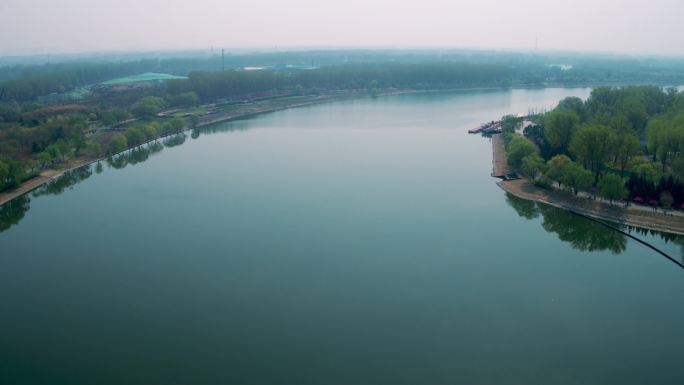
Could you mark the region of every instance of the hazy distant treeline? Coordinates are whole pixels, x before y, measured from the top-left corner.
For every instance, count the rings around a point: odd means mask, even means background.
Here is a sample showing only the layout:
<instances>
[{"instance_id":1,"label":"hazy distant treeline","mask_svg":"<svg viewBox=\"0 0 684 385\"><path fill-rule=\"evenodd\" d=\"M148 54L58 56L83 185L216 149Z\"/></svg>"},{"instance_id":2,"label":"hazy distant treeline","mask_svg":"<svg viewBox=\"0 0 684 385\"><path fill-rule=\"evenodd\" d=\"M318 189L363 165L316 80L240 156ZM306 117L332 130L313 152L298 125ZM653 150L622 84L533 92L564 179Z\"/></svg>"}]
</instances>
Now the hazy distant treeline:
<instances>
[{"instance_id":1,"label":"hazy distant treeline","mask_svg":"<svg viewBox=\"0 0 684 385\"><path fill-rule=\"evenodd\" d=\"M407 88L438 89L473 87L494 87L511 85L511 72L507 67L499 65L481 65L462 63L432 63L416 64L385 63L381 64L353 64L324 67L319 69L289 73L276 73L269 71L261 71L191 72L187 80L168 81L168 91L172 94L195 92L202 100L207 101L222 98L234 98L256 93L282 89L326 90L339 89Z\"/></svg>"},{"instance_id":2,"label":"hazy distant treeline","mask_svg":"<svg viewBox=\"0 0 684 385\"><path fill-rule=\"evenodd\" d=\"M223 59L218 51L181 57L170 57L166 54L152 59L143 54L123 56L71 57L66 61L49 64L34 64L38 59L23 61L0 58L0 101L32 101L38 97L66 91L118 77L147 72L161 72L179 75L195 74L193 84L198 87L207 78L224 84L218 88L225 89L225 84L235 84L241 90L254 88L259 89L269 83L276 88L298 84L305 87L336 88L359 88L374 80L381 86L424 86L441 88L468 86L486 86L500 83L505 76L504 84L519 85L553 85L647 83L670 84L684 83L684 64L683 60L582 55L578 54L544 54L455 50L356 50L277 52L232 55L227 53ZM228 71L246 66L276 66L285 64L320 66L319 70L301 72L289 77L276 74L231 73L227 75L218 73L225 67ZM203 96L226 93L202 85L203 89L197 93ZM490 73L495 79L487 79Z\"/></svg>"}]
</instances>

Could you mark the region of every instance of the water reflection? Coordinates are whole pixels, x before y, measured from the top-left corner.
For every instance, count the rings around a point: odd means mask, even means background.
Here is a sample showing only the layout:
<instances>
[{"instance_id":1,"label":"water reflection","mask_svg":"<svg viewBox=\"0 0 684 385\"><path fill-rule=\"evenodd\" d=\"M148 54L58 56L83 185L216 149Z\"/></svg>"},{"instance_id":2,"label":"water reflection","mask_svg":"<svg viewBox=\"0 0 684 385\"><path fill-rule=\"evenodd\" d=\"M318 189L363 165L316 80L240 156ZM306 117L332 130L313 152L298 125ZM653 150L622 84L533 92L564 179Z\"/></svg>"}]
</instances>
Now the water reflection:
<instances>
[{"instance_id":1,"label":"water reflection","mask_svg":"<svg viewBox=\"0 0 684 385\"><path fill-rule=\"evenodd\" d=\"M235 119L230 121L222 122L215 123L193 129L191 133L191 138L195 139L200 136L200 134L204 135L209 134L214 134L219 133L241 131L246 131L253 127L253 122L249 119L252 117L244 117L246 118Z\"/></svg>"},{"instance_id":2,"label":"water reflection","mask_svg":"<svg viewBox=\"0 0 684 385\"><path fill-rule=\"evenodd\" d=\"M583 251L610 251L614 254L619 254L626 250L627 238L622 234L595 222L590 221L566 211L549 206L518 198L510 194L506 194L507 203L522 217L528 220L542 216L542 227L548 232L556 233L561 241L569 243L573 248Z\"/></svg>"},{"instance_id":3,"label":"water reflection","mask_svg":"<svg viewBox=\"0 0 684 385\"><path fill-rule=\"evenodd\" d=\"M507 203L523 218L530 220L542 216L542 227L548 232L557 234L559 239L570 244L573 248L583 251L609 251L615 254L619 254L626 250L627 242L627 236L610 228L566 211L532 201L522 199L507 193L506 198ZM679 235L666 233L613 223L609 225L635 236L656 236L668 243L679 245L681 262L684 263L684 237Z\"/></svg>"},{"instance_id":4,"label":"water reflection","mask_svg":"<svg viewBox=\"0 0 684 385\"><path fill-rule=\"evenodd\" d=\"M181 145L185 143L186 137L185 133L181 133L174 135L170 136L165 139L164 138L163 145L166 147L173 147Z\"/></svg>"},{"instance_id":5,"label":"water reflection","mask_svg":"<svg viewBox=\"0 0 684 385\"><path fill-rule=\"evenodd\" d=\"M107 165L115 169L120 169L124 168L128 165L134 165L148 160L151 155L161 152L164 148L164 144L157 141L154 141L144 146L140 146L109 158L106 161Z\"/></svg>"},{"instance_id":6,"label":"water reflection","mask_svg":"<svg viewBox=\"0 0 684 385\"><path fill-rule=\"evenodd\" d=\"M27 195L23 195L6 203L0 207L0 233L19 223L19 222L28 210L30 206L30 199Z\"/></svg>"},{"instance_id":7,"label":"water reflection","mask_svg":"<svg viewBox=\"0 0 684 385\"><path fill-rule=\"evenodd\" d=\"M46 195L58 195L71 188L75 185L89 178L92 174L92 167L89 165L66 172L60 177L52 180L29 193L34 197L38 197ZM29 194L24 194L0 206L0 233L4 232L21 221L30 207L30 201Z\"/></svg>"},{"instance_id":8,"label":"water reflection","mask_svg":"<svg viewBox=\"0 0 684 385\"><path fill-rule=\"evenodd\" d=\"M89 178L93 173L91 165L87 165L67 172L60 177L52 180L33 191L32 196L37 197L47 195L61 195L65 190L73 188L73 186Z\"/></svg>"},{"instance_id":9,"label":"water reflection","mask_svg":"<svg viewBox=\"0 0 684 385\"><path fill-rule=\"evenodd\" d=\"M179 133L160 140L156 140L129 150L108 158L104 162L109 167L115 169L122 169L130 165L135 165L146 161L153 155L160 152L166 147L176 147L185 143L188 136L184 133ZM30 194L34 197L49 195L58 195L92 176L93 170L97 175L104 171L103 162L97 162L94 166L88 165L65 173L61 176L39 187ZM29 194L26 194L0 206L0 234L19 223L30 207L30 201ZM196 139L202 134L211 134L238 131L247 131L250 127L250 122L246 120L235 120L230 122L223 122L192 129L190 135L191 139Z\"/></svg>"},{"instance_id":10,"label":"water reflection","mask_svg":"<svg viewBox=\"0 0 684 385\"><path fill-rule=\"evenodd\" d=\"M29 194L34 197L49 195L58 195L73 187L77 184L93 176L93 171L98 174L102 173L104 168L102 162L98 162L94 165L88 165L66 172L61 176L42 185L28 194L25 194L6 203L0 207L0 234L19 223L30 207L30 201ZM121 169L129 165L134 165L146 161L153 155L160 152L166 147L179 146L185 142L185 134L181 133L167 138L162 141L154 141L116 155L105 160L108 166L115 169Z\"/></svg>"}]
</instances>

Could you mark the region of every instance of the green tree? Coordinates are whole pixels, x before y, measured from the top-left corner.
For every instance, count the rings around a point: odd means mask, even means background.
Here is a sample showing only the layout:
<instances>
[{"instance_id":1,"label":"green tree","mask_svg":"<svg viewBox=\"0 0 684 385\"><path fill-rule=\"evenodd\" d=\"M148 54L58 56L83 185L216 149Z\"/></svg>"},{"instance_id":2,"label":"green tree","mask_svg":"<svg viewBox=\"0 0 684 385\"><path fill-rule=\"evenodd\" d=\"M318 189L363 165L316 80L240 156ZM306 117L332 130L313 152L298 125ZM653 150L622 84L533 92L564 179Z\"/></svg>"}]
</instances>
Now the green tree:
<instances>
[{"instance_id":1,"label":"green tree","mask_svg":"<svg viewBox=\"0 0 684 385\"><path fill-rule=\"evenodd\" d=\"M166 105L166 104L163 98L152 96L146 96L137 101L131 108L131 109L135 115L145 117L149 117L154 116L160 112Z\"/></svg>"},{"instance_id":2,"label":"green tree","mask_svg":"<svg viewBox=\"0 0 684 385\"><path fill-rule=\"evenodd\" d=\"M571 111L554 111L545 116L545 123L544 134L546 139L555 152L559 154L568 154L569 147L574 134L578 127L580 121L576 113Z\"/></svg>"},{"instance_id":3,"label":"green tree","mask_svg":"<svg viewBox=\"0 0 684 385\"><path fill-rule=\"evenodd\" d=\"M132 127L127 129L124 134L127 142L129 146L137 146L141 144L145 141L145 135L141 129L137 127Z\"/></svg>"},{"instance_id":4,"label":"green tree","mask_svg":"<svg viewBox=\"0 0 684 385\"><path fill-rule=\"evenodd\" d=\"M565 155L556 155L547 162L547 170L545 176L552 180L557 182L559 188L563 180L563 176L566 174L566 170L572 162L570 158Z\"/></svg>"},{"instance_id":5,"label":"green tree","mask_svg":"<svg viewBox=\"0 0 684 385\"><path fill-rule=\"evenodd\" d=\"M0 191L4 189L6 181L10 180L9 179L9 172L10 172L8 164L1 160L0 161Z\"/></svg>"},{"instance_id":6,"label":"green tree","mask_svg":"<svg viewBox=\"0 0 684 385\"><path fill-rule=\"evenodd\" d=\"M564 185L571 189L575 196L581 191L588 191L592 186L594 179L592 172L583 168L575 162L571 162L564 168L564 173L561 178Z\"/></svg>"},{"instance_id":7,"label":"green tree","mask_svg":"<svg viewBox=\"0 0 684 385\"><path fill-rule=\"evenodd\" d=\"M178 132L182 130L185 126L185 122L180 118L178 117L174 117L169 120L169 123L173 131L174 132Z\"/></svg>"},{"instance_id":8,"label":"green tree","mask_svg":"<svg viewBox=\"0 0 684 385\"><path fill-rule=\"evenodd\" d=\"M555 110L556 111L568 112L572 112L576 114L580 121L586 121L586 110L584 106L584 102L580 98L576 97L567 97L561 100Z\"/></svg>"},{"instance_id":9,"label":"green tree","mask_svg":"<svg viewBox=\"0 0 684 385\"><path fill-rule=\"evenodd\" d=\"M177 106L191 106L195 105L199 103L199 98L195 92L187 92L176 95L170 96L168 98L169 104Z\"/></svg>"},{"instance_id":10,"label":"green tree","mask_svg":"<svg viewBox=\"0 0 684 385\"><path fill-rule=\"evenodd\" d=\"M672 174L678 178L683 179L684 179L684 156L680 155L673 159L672 164Z\"/></svg>"},{"instance_id":11,"label":"green tree","mask_svg":"<svg viewBox=\"0 0 684 385\"><path fill-rule=\"evenodd\" d=\"M53 145L49 145L46 149L46 151L50 156L51 160L54 161L58 159L63 157L59 147L58 148L55 144L51 144Z\"/></svg>"},{"instance_id":12,"label":"green tree","mask_svg":"<svg viewBox=\"0 0 684 385\"><path fill-rule=\"evenodd\" d=\"M633 130L643 133L644 128L648 119L648 114L645 107L644 103L638 100L634 96L624 101L622 106L622 110L630 124Z\"/></svg>"},{"instance_id":13,"label":"green tree","mask_svg":"<svg viewBox=\"0 0 684 385\"><path fill-rule=\"evenodd\" d=\"M513 132L520 127L523 121L523 117L519 117L514 115L504 115L501 120L501 126L503 131L509 132Z\"/></svg>"},{"instance_id":14,"label":"green tree","mask_svg":"<svg viewBox=\"0 0 684 385\"><path fill-rule=\"evenodd\" d=\"M661 178L661 174L658 168L652 163L641 163L636 166L634 170L636 175L654 183L655 183Z\"/></svg>"},{"instance_id":15,"label":"green tree","mask_svg":"<svg viewBox=\"0 0 684 385\"><path fill-rule=\"evenodd\" d=\"M665 172L668 163L671 157L680 152L682 146L684 141L684 115L681 115L669 120L662 118L653 119L649 124L647 132L648 144L648 148L653 156L654 160L658 159L661 163L661 171Z\"/></svg>"},{"instance_id":16,"label":"green tree","mask_svg":"<svg viewBox=\"0 0 684 385\"><path fill-rule=\"evenodd\" d=\"M522 159L521 169L524 175L528 177L530 180L534 181L540 176L544 173L546 166L545 162L538 153L533 153L526 156Z\"/></svg>"},{"instance_id":17,"label":"green tree","mask_svg":"<svg viewBox=\"0 0 684 385\"><path fill-rule=\"evenodd\" d=\"M115 124L126 120L130 118L131 116L129 112L123 109L119 108L114 108L113 110L102 113L102 123L107 126L110 126Z\"/></svg>"},{"instance_id":18,"label":"green tree","mask_svg":"<svg viewBox=\"0 0 684 385\"><path fill-rule=\"evenodd\" d=\"M145 139L150 140L156 137L157 135L157 129L158 125L154 124L147 124L145 125L140 127L140 129L144 135Z\"/></svg>"},{"instance_id":19,"label":"green tree","mask_svg":"<svg viewBox=\"0 0 684 385\"><path fill-rule=\"evenodd\" d=\"M573 137L570 146L571 151L584 166L586 168L591 170L595 176L595 181L597 181L605 167L607 161L611 155L611 144L613 141L614 130L606 126L600 125L585 125L580 128Z\"/></svg>"},{"instance_id":20,"label":"green tree","mask_svg":"<svg viewBox=\"0 0 684 385\"><path fill-rule=\"evenodd\" d=\"M612 136L610 145L614 154L614 163L620 170L620 176L624 176L624 172L633 157L639 153L639 140L632 132L621 132Z\"/></svg>"},{"instance_id":21,"label":"green tree","mask_svg":"<svg viewBox=\"0 0 684 385\"><path fill-rule=\"evenodd\" d=\"M63 139L59 139L59 140L55 142L55 145L59 151L60 154L62 154L62 161L65 161L68 156L69 158L69 153L71 153L71 147L67 141Z\"/></svg>"},{"instance_id":22,"label":"green tree","mask_svg":"<svg viewBox=\"0 0 684 385\"><path fill-rule=\"evenodd\" d=\"M85 149L88 145L88 143L85 137L86 136L82 134L77 136L72 140L74 151L75 156L79 156L80 155L82 150Z\"/></svg>"},{"instance_id":23,"label":"green tree","mask_svg":"<svg viewBox=\"0 0 684 385\"><path fill-rule=\"evenodd\" d=\"M24 172L20 163L12 159L6 158L0 158L0 191L10 188L16 187L21 181L24 176Z\"/></svg>"},{"instance_id":24,"label":"green tree","mask_svg":"<svg viewBox=\"0 0 684 385\"><path fill-rule=\"evenodd\" d=\"M113 135L109 142L108 147L108 152L110 155L118 153L124 150L128 147L127 138L122 134L118 133Z\"/></svg>"},{"instance_id":25,"label":"green tree","mask_svg":"<svg viewBox=\"0 0 684 385\"><path fill-rule=\"evenodd\" d=\"M190 127L194 129L195 128L199 125L200 121L198 116L194 114L193 114L188 117L188 123Z\"/></svg>"},{"instance_id":26,"label":"green tree","mask_svg":"<svg viewBox=\"0 0 684 385\"><path fill-rule=\"evenodd\" d=\"M52 158L49 153L44 151L37 154L37 159L41 168L45 167L51 162Z\"/></svg>"},{"instance_id":27,"label":"green tree","mask_svg":"<svg viewBox=\"0 0 684 385\"><path fill-rule=\"evenodd\" d=\"M528 140L520 135L517 134L512 137L510 142L506 146L508 164L516 168L520 168L522 164L522 160L527 156L538 152L537 148Z\"/></svg>"},{"instance_id":28,"label":"green tree","mask_svg":"<svg viewBox=\"0 0 684 385\"><path fill-rule=\"evenodd\" d=\"M614 200L618 200L622 199L627 196L628 192L623 180L620 176L611 173L604 176L599 182L598 186L601 196L609 200L611 205Z\"/></svg>"}]
</instances>

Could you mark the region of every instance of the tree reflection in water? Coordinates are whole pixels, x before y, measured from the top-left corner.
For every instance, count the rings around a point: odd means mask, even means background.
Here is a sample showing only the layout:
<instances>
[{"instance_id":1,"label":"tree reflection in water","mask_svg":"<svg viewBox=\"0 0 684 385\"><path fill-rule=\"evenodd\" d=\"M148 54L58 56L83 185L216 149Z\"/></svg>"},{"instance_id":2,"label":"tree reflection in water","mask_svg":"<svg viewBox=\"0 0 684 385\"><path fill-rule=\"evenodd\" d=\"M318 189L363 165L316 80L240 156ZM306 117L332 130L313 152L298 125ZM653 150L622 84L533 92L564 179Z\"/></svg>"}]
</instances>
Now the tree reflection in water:
<instances>
[{"instance_id":1,"label":"tree reflection in water","mask_svg":"<svg viewBox=\"0 0 684 385\"><path fill-rule=\"evenodd\" d=\"M583 251L610 251L614 254L619 254L626 250L627 236L610 228L563 210L551 206L522 199L507 193L506 198L507 202L520 216L529 220L542 216L542 227L549 232L556 233L561 241L570 243L573 248ZM635 236L656 236L668 243L678 244L680 251L680 260L684 264L684 237L679 235L666 233L613 223L609 225Z\"/></svg>"},{"instance_id":2,"label":"tree reflection in water","mask_svg":"<svg viewBox=\"0 0 684 385\"><path fill-rule=\"evenodd\" d=\"M0 233L8 229L20 221L28 210L30 206L30 198L25 194L6 203L0 207Z\"/></svg>"},{"instance_id":3,"label":"tree reflection in water","mask_svg":"<svg viewBox=\"0 0 684 385\"><path fill-rule=\"evenodd\" d=\"M120 169L124 168L128 165L134 165L148 160L150 156L163 150L165 145L157 141L153 141L146 145L137 147L130 150L114 156L107 159L108 166L116 169Z\"/></svg>"},{"instance_id":4,"label":"tree reflection in water","mask_svg":"<svg viewBox=\"0 0 684 385\"><path fill-rule=\"evenodd\" d=\"M94 171L99 174L104 170L100 161L94 165L88 165L66 172L61 176L42 185L30 193L33 197L38 197L46 195L58 195L69 189L92 176ZM132 165L146 161L150 156L163 150L164 146L160 141L153 141L144 146L140 146L117 155L106 160L106 162L111 168L120 169ZM0 206L0 233L9 229L14 225L18 224L30 207L30 201L29 194L25 194ZM169 138L169 146L176 146L182 144L185 140L185 134L179 134Z\"/></svg>"},{"instance_id":5,"label":"tree reflection in water","mask_svg":"<svg viewBox=\"0 0 684 385\"><path fill-rule=\"evenodd\" d=\"M186 140L186 134L182 132L177 134L169 136L162 140L155 140L145 145L139 146L108 158L105 163L111 168L120 169L143 162L149 159L151 155L161 152L166 147L173 147L183 145ZM33 197L38 197L46 195L58 195L92 176L94 170L98 174L103 172L102 162L97 162L94 166L89 165L67 172L62 176L51 181L41 186L32 192ZM14 225L18 224L30 207L30 199L27 193L0 206L0 233L9 229ZM200 128L193 129L190 134L191 138L196 139L202 134L211 134L236 131L245 131L249 129L249 122L238 120L214 124Z\"/></svg>"},{"instance_id":6,"label":"tree reflection in water","mask_svg":"<svg viewBox=\"0 0 684 385\"><path fill-rule=\"evenodd\" d=\"M546 205L518 198L510 194L506 194L508 204L521 216L529 220L542 215L542 227L549 232L556 233L561 241L570 243L573 248L583 251L610 251L614 254L619 254L626 250L627 238L622 234L597 223L575 215L569 212Z\"/></svg>"},{"instance_id":7,"label":"tree reflection in water","mask_svg":"<svg viewBox=\"0 0 684 385\"><path fill-rule=\"evenodd\" d=\"M76 169L72 170L65 173L60 177L52 180L33 191L33 196L37 197L45 195L61 195L65 190L73 188L73 186L89 178L93 173L93 169L90 164Z\"/></svg>"}]
</instances>

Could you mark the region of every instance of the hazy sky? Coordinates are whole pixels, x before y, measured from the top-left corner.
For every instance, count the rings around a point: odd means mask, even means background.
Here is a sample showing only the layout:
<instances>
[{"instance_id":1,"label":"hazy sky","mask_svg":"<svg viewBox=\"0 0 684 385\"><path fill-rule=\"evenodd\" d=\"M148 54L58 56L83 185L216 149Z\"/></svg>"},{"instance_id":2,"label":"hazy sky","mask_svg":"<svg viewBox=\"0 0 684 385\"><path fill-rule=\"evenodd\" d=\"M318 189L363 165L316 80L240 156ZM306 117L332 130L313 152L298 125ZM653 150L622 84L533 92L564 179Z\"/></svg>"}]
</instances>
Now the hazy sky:
<instances>
[{"instance_id":1,"label":"hazy sky","mask_svg":"<svg viewBox=\"0 0 684 385\"><path fill-rule=\"evenodd\" d=\"M449 1L445 0L355 0L337 1L315 0L83 0L0 0L0 55L13 54L124 50L148 50L223 47L271 48L324 47L433 47L533 49L537 35L539 49L673 54L684 55L684 0L619 1L615 0L522 0L518 1L494 0Z\"/></svg>"}]
</instances>

